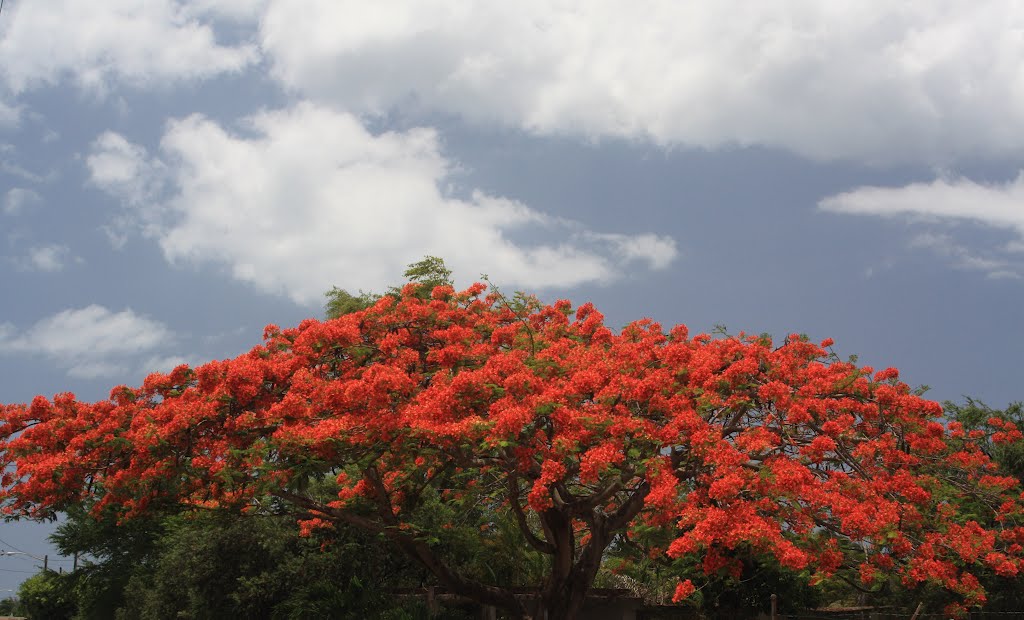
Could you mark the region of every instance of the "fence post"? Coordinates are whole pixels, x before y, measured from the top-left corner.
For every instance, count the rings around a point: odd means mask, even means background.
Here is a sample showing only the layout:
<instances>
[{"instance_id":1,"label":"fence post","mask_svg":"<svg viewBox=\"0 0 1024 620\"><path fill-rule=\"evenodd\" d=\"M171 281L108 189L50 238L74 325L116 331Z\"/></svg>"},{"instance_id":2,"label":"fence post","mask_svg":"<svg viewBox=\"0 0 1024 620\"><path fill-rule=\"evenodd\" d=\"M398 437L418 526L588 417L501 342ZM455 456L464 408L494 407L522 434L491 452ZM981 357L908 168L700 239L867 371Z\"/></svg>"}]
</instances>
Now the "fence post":
<instances>
[{"instance_id":1,"label":"fence post","mask_svg":"<svg viewBox=\"0 0 1024 620\"><path fill-rule=\"evenodd\" d=\"M439 607L438 602L435 595L435 590L434 586L428 586L427 591L427 595L428 611L431 617L435 617L439 611Z\"/></svg>"},{"instance_id":2,"label":"fence post","mask_svg":"<svg viewBox=\"0 0 1024 620\"><path fill-rule=\"evenodd\" d=\"M921 601L918 605L910 620L916 620L923 606L923 601Z\"/></svg>"}]
</instances>

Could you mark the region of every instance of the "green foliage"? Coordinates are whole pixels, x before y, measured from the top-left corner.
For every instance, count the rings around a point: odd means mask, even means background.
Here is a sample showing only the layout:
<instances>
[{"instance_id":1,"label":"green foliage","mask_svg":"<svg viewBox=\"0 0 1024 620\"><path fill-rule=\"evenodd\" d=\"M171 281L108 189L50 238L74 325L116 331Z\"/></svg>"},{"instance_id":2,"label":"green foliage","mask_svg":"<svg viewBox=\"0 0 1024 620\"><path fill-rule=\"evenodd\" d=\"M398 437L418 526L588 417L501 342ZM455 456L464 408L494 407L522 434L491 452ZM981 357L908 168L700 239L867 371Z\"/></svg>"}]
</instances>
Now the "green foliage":
<instances>
[{"instance_id":1,"label":"green foliage","mask_svg":"<svg viewBox=\"0 0 1024 620\"><path fill-rule=\"evenodd\" d=\"M356 531L334 532L334 540L300 538L293 518L273 516L242 516L218 513L180 515L169 520L166 533L158 542L151 567L132 575L125 590L125 604L117 613L118 619L179 617L198 618L355 618L372 617L391 604L386 590L409 579L410 568L401 556L389 553L381 539Z\"/></svg>"},{"instance_id":2,"label":"green foliage","mask_svg":"<svg viewBox=\"0 0 1024 620\"><path fill-rule=\"evenodd\" d=\"M0 600L0 615L9 616L15 616L22 615L22 611L20 603L15 597L8 597Z\"/></svg>"},{"instance_id":3,"label":"green foliage","mask_svg":"<svg viewBox=\"0 0 1024 620\"><path fill-rule=\"evenodd\" d=\"M452 273L446 266L442 258L431 256L427 256L418 262L410 264L403 275L408 282L420 284L420 293L425 296L429 296L432 290L438 286L453 286ZM401 289L397 287L391 287L388 294L397 294Z\"/></svg>"},{"instance_id":4,"label":"green foliage","mask_svg":"<svg viewBox=\"0 0 1024 620\"><path fill-rule=\"evenodd\" d=\"M65 620L73 618L76 611L76 606L74 590L74 578L70 575L61 574L51 571L44 571L22 582L18 594L21 604L21 610L31 620Z\"/></svg>"},{"instance_id":5,"label":"green foliage","mask_svg":"<svg viewBox=\"0 0 1024 620\"><path fill-rule=\"evenodd\" d=\"M79 568L73 574L72 583L77 610L76 619L102 620L110 618L113 610L123 606L123 591L131 576L149 564L154 546L164 530L164 519L156 517L140 517L120 524L111 509L98 518L91 517L83 505L70 510L67 520L58 527L50 539L65 556L80 554Z\"/></svg>"},{"instance_id":6,"label":"green foliage","mask_svg":"<svg viewBox=\"0 0 1024 620\"><path fill-rule=\"evenodd\" d=\"M358 295L354 295L342 289L333 286L331 290L325 293L327 300L325 307L325 315L327 319L332 319L365 309L373 305L380 297L372 293L360 291Z\"/></svg>"},{"instance_id":7,"label":"green foliage","mask_svg":"<svg viewBox=\"0 0 1024 620\"><path fill-rule=\"evenodd\" d=\"M110 514L95 520L86 510L75 510L52 537L62 552L85 554L76 573L58 576L51 572L43 583L26 582L28 600L40 618L108 619L191 618L198 620L219 618L280 619L322 618L411 620L430 616L424 602L416 597L396 600L391 593L397 588L413 588L421 584L426 574L380 536L342 527L320 532L315 537L300 537L293 515L241 515L218 511L174 514L120 523Z\"/></svg>"},{"instance_id":8,"label":"green foliage","mask_svg":"<svg viewBox=\"0 0 1024 620\"><path fill-rule=\"evenodd\" d=\"M459 490L457 497L442 498L434 489L428 488L424 492L420 506L411 520L419 530L429 533L432 550L452 564L459 566L462 574L486 584L507 587L524 587L534 585L542 579L547 569L548 558L528 545L517 523L487 497L487 480L475 479L468 474L464 479L453 480L450 485Z\"/></svg>"},{"instance_id":9,"label":"green foliage","mask_svg":"<svg viewBox=\"0 0 1024 620\"><path fill-rule=\"evenodd\" d=\"M410 264L403 274L408 282L420 284L419 295L423 297L428 297L436 286L453 286L452 273L441 258L432 256L426 256L420 261ZM327 319L332 319L365 309L371 306L380 299L381 295L375 293L362 291L355 295L343 289L334 287L326 292L325 315ZM401 291L401 287L389 287L387 295L398 297Z\"/></svg>"}]
</instances>

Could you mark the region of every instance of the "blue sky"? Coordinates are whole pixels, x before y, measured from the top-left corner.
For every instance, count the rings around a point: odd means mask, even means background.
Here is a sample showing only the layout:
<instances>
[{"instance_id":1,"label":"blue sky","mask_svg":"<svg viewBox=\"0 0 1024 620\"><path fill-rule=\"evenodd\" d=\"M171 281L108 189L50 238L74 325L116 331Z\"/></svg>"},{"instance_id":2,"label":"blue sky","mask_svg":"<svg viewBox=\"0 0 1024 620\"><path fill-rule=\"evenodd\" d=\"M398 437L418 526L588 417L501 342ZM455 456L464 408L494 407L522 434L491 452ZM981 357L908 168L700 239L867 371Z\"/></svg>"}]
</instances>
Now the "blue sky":
<instances>
[{"instance_id":1,"label":"blue sky","mask_svg":"<svg viewBox=\"0 0 1024 620\"><path fill-rule=\"evenodd\" d=\"M378 291L398 281L405 265L429 254L444 257L462 285L485 273L501 287L596 304L616 327L643 316L705 332L722 323L731 330L835 338L837 351L877 367L894 366L938 401L970 395L998 407L1022 398L1024 262L1024 11L1015 1L885 2L515 2L280 0L47 0L5 0L0 21L0 403L68 391L95 401L117 384L139 384L147 371L237 355L258 342L265 323L288 325L322 313L322 293L332 286ZM42 528L0 523L0 540L36 554L48 552ZM0 590L15 587L32 563L0 558Z\"/></svg>"}]
</instances>

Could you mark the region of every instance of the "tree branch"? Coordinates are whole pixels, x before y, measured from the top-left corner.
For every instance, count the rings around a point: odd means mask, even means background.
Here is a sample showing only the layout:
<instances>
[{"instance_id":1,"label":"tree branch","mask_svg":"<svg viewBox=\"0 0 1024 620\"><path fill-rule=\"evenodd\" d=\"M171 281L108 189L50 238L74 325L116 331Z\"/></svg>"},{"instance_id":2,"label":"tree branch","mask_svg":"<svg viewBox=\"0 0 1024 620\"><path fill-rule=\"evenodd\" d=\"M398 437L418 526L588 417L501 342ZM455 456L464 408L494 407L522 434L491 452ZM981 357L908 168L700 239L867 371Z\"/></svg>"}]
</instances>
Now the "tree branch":
<instances>
[{"instance_id":1,"label":"tree branch","mask_svg":"<svg viewBox=\"0 0 1024 620\"><path fill-rule=\"evenodd\" d=\"M555 547L551 543L536 536L529 525L524 511L520 501L520 497L518 480L518 476L513 474L508 477L508 499L520 529L529 544L540 552L551 555L555 554Z\"/></svg>"},{"instance_id":2,"label":"tree branch","mask_svg":"<svg viewBox=\"0 0 1024 620\"><path fill-rule=\"evenodd\" d=\"M650 484L645 480L620 507L616 510L608 517L607 526L609 531L616 531L624 528L642 509L644 505L644 501L650 490Z\"/></svg>"}]
</instances>

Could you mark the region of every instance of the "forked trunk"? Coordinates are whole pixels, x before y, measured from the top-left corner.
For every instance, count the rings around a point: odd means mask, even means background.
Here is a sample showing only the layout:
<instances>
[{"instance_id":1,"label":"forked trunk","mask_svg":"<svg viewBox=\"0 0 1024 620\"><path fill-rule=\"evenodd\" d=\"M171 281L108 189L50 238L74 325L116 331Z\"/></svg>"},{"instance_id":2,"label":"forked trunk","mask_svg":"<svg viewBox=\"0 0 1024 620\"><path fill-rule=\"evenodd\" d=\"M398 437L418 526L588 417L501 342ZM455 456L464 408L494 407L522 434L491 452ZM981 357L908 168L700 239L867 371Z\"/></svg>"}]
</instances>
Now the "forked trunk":
<instances>
[{"instance_id":1,"label":"forked trunk","mask_svg":"<svg viewBox=\"0 0 1024 620\"><path fill-rule=\"evenodd\" d=\"M591 523L591 536L578 558L574 557L575 553L575 544L570 521L562 515L551 516L549 534L553 534L556 550L552 563L552 572L537 603L537 614L535 620L575 620L581 611L598 572L604 551L610 540L603 519ZM556 526L563 525L564 529Z\"/></svg>"}]
</instances>

